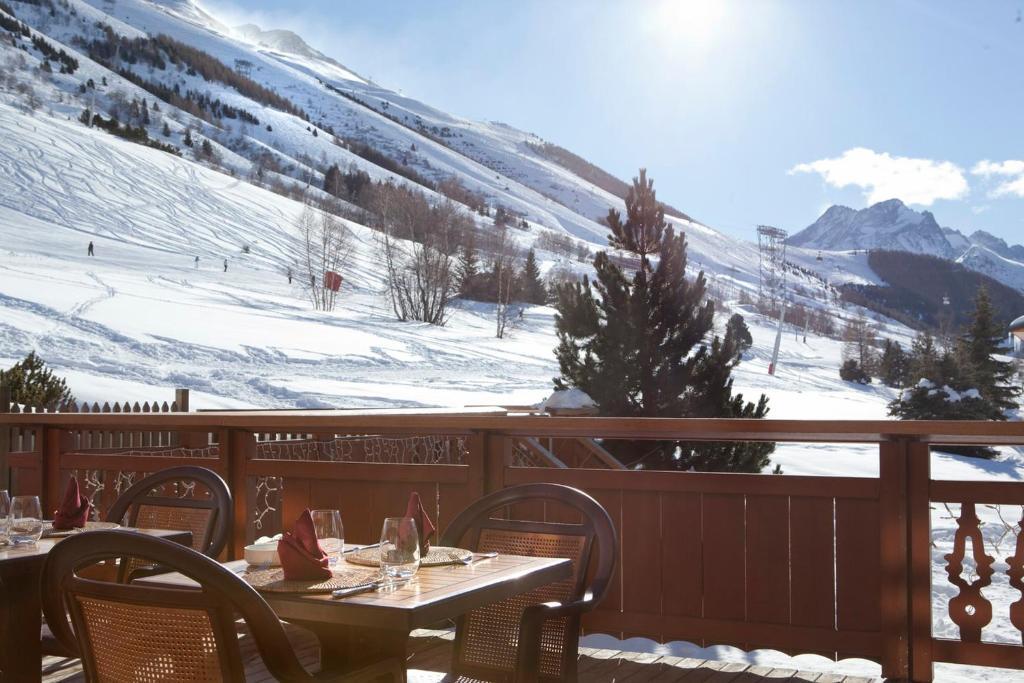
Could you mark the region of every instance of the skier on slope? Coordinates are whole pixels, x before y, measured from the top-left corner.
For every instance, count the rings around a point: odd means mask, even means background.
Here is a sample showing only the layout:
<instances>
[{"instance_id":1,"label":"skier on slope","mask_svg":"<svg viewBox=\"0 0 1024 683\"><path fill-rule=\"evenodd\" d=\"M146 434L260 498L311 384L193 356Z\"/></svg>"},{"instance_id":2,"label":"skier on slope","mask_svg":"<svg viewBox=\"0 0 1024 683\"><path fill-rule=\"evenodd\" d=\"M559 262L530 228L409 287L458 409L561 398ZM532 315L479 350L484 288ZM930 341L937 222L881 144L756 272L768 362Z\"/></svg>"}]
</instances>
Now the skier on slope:
<instances>
[{"instance_id":1,"label":"skier on slope","mask_svg":"<svg viewBox=\"0 0 1024 683\"><path fill-rule=\"evenodd\" d=\"M223 266L223 271L226 273L228 269L228 263L227 259L224 259Z\"/></svg>"},{"instance_id":2,"label":"skier on slope","mask_svg":"<svg viewBox=\"0 0 1024 683\"><path fill-rule=\"evenodd\" d=\"M200 259L198 255L196 255L194 259L194 265L195 269L199 270L199 263Z\"/></svg>"},{"instance_id":3,"label":"skier on slope","mask_svg":"<svg viewBox=\"0 0 1024 683\"><path fill-rule=\"evenodd\" d=\"M287 273L288 284L292 284L293 274L291 268L288 268Z\"/></svg>"},{"instance_id":4,"label":"skier on slope","mask_svg":"<svg viewBox=\"0 0 1024 683\"><path fill-rule=\"evenodd\" d=\"M90 241L88 245L87 251L87 255L91 257L94 256L94 245L92 241Z\"/></svg>"}]
</instances>

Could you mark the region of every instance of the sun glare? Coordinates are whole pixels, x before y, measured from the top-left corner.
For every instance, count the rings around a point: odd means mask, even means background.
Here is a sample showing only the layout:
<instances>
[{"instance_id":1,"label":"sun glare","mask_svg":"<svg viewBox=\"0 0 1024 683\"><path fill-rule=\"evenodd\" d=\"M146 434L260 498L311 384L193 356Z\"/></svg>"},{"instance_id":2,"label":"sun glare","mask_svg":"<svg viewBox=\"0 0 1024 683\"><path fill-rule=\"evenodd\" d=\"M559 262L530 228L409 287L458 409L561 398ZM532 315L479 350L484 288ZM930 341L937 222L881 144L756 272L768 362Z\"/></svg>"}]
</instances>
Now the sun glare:
<instances>
[{"instance_id":1,"label":"sun glare","mask_svg":"<svg viewBox=\"0 0 1024 683\"><path fill-rule=\"evenodd\" d=\"M727 14L727 4L722 0L661 0L655 6L650 17L652 30L677 48L703 49L712 44L720 33Z\"/></svg>"}]
</instances>

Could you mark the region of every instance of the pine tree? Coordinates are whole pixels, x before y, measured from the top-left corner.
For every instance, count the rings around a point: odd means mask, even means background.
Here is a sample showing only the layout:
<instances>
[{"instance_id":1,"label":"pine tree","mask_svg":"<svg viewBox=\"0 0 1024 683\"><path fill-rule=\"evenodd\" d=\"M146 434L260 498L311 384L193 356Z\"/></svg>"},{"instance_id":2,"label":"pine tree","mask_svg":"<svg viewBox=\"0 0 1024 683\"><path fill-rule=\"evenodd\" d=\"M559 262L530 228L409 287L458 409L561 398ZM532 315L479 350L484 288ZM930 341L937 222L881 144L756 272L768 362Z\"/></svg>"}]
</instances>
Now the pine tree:
<instances>
[{"instance_id":1,"label":"pine tree","mask_svg":"<svg viewBox=\"0 0 1024 683\"><path fill-rule=\"evenodd\" d=\"M55 403L75 400L64 379L54 375L41 358L32 350L25 359L17 363L5 372L0 372L0 382L10 388L13 401L28 406L42 407Z\"/></svg>"},{"instance_id":2,"label":"pine tree","mask_svg":"<svg viewBox=\"0 0 1024 683\"><path fill-rule=\"evenodd\" d=\"M170 137L171 133L169 126L165 121L162 128L162 133L164 137Z\"/></svg>"},{"instance_id":3,"label":"pine tree","mask_svg":"<svg viewBox=\"0 0 1024 683\"><path fill-rule=\"evenodd\" d=\"M324 173L323 191L335 196L340 196L344 185L341 171L337 164L332 164Z\"/></svg>"},{"instance_id":4,"label":"pine tree","mask_svg":"<svg viewBox=\"0 0 1024 683\"><path fill-rule=\"evenodd\" d=\"M528 253L520 278L521 282L520 286L522 293L523 300L529 303L543 305L547 299L547 291L537 264L535 250L531 248Z\"/></svg>"},{"instance_id":5,"label":"pine tree","mask_svg":"<svg viewBox=\"0 0 1024 683\"><path fill-rule=\"evenodd\" d=\"M183 140L183 144L189 147L192 147L193 141L191 134L191 129L187 128Z\"/></svg>"},{"instance_id":6,"label":"pine tree","mask_svg":"<svg viewBox=\"0 0 1024 683\"><path fill-rule=\"evenodd\" d=\"M913 341L908 364L908 384L915 384L922 379L930 379L939 376L939 363L940 359L938 351L935 345L935 341L931 334L926 331L918 334Z\"/></svg>"},{"instance_id":7,"label":"pine tree","mask_svg":"<svg viewBox=\"0 0 1024 683\"><path fill-rule=\"evenodd\" d=\"M84 124L88 126L91 124L92 114L90 109L87 106L82 112L79 117L79 121Z\"/></svg>"},{"instance_id":8,"label":"pine tree","mask_svg":"<svg viewBox=\"0 0 1024 683\"><path fill-rule=\"evenodd\" d=\"M459 297L474 299L479 295L479 283L480 277L478 259L475 244L475 240L470 232L460 251L456 272L458 280Z\"/></svg>"},{"instance_id":9,"label":"pine tree","mask_svg":"<svg viewBox=\"0 0 1024 683\"><path fill-rule=\"evenodd\" d=\"M966 380L976 388L986 400L992 404L999 416L994 419L1005 419L1004 412L1017 407L1017 398L1022 393L1013 380L1015 369L1011 362L998 360L995 355L1003 353L1002 345L1005 333L1003 326L996 321L994 311L986 288L981 286L975 298L975 308L971 323L963 342L963 353L966 370Z\"/></svg>"},{"instance_id":10,"label":"pine tree","mask_svg":"<svg viewBox=\"0 0 1024 683\"><path fill-rule=\"evenodd\" d=\"M663 209L643 169L626 196L626 220L615 210L609 211L610 246L634 253L640 262L631 279L603 250L594 258L595 282L565 283L557 288L556 330L560 341L555 353L561 370L555 388L579 387L597 402L600 415L628 417L763 417L769 410L764 396L756 403L745 402L741 394L733 395L731 371L740 360L742 331L737 323L728 324L724 337L712 336L714 305L706 299L706 281L702 272L692 280L686 279L686 235L676 233L665 221ZM606 445L626 465L659 469L759 472L768 463L773 444L712 444L671 441L617 441Z\"/></svg>"},{"instance_id":11,"label":"pine tree","mask_svg":"<svg viewBox=\"0 0 1024 683\"><path fill-rule=\"evenodd\" d=\"M891 387L902 387L906 385L909 371L909 359L899 343L886 338L881 359L879 363L879 375L885 385Z\"/></svg>"}]
</instances>

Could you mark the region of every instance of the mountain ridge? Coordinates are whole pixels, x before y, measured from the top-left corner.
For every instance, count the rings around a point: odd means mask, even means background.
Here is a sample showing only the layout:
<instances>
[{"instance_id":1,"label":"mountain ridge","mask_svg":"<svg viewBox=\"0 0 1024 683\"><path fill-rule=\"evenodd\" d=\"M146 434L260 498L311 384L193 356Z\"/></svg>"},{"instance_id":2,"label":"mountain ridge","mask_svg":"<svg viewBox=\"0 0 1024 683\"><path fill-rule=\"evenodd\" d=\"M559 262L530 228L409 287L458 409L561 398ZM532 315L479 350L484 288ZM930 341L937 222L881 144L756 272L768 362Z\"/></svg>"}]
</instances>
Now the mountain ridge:
<instances>
[{"instance_id":1,"label":"mountain ridge","mask_svg":"<svg viewBox=\"0 0 1024 683\"><path fill-rule=\"evenodd\" d=\"M860 250L902 251L943 258L963 265L1020 291L1024 291L1024 245L1013 245L983 230L976 230L968 235L957 229L940 226L931 211L915 211L898 199L889 199L858 210L841 205L831 205L813 224L789 237L787 243L793 246L830 252Z\"/></svg>"}]
</instances>

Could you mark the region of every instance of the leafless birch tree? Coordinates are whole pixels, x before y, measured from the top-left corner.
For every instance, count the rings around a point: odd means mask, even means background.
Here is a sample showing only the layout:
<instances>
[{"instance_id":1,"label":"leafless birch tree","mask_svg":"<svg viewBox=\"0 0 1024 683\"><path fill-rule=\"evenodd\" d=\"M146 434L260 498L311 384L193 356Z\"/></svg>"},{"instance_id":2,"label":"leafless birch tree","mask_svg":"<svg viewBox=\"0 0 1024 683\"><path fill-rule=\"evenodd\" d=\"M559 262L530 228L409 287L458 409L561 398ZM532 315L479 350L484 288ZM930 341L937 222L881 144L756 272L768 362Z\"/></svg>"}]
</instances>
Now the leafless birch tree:
<instances>
[{"instance_id":1,"label":"leafless birch tree","mask_svg":"<svg viewBox=\"0 0 1024 683\"><path fill-rule=\"evenodd\" d=\"M330 311L334 310L338 292L328 287L324 277L327 272L343 273L351 257L354 247L354 240L351 232L344 222L332 213L329 206L323 207L315 207L308 201L296 222L302 241L301 267L306 277L306 286L310 299L316 310Z\"/></svg>"}]
</instances>

